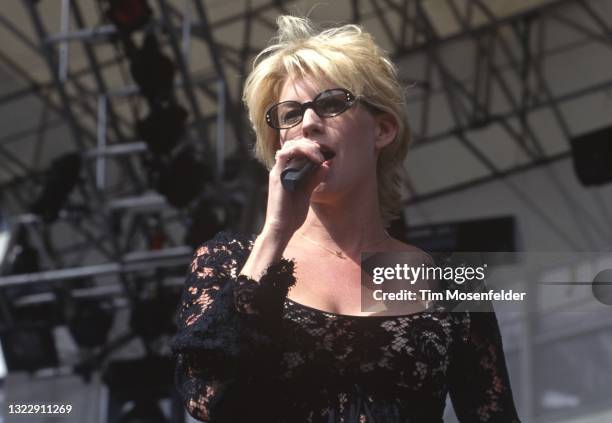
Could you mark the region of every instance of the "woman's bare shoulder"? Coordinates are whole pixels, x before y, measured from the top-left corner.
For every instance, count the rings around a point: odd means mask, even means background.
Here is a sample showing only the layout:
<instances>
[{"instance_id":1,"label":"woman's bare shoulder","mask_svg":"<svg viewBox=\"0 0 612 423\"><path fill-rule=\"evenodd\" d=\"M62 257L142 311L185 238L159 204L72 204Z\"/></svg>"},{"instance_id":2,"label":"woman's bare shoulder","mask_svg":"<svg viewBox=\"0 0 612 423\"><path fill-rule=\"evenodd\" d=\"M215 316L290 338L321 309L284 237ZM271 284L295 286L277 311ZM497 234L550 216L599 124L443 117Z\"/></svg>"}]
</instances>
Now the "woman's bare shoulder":
<instances>
[{"instance_id":1,"label":"woman's bare shoulder","mask_svg":"<svg viewBox=\"0 0 612 423\"><path fill-rule=\"evenodd\" d=\"M391 238L391 241L392 251L397 252L406 252L425 253L423 250L413 245L406 243L394 238Z\"/></svg>"},{"instance_id":2,"label":"woman's bare shoulder","mask_svg":"<svg viewBox=\"0 0 612 423\"><path fill-rule=\"evenodd\" d=\"M409 253L409 257L418 258L424 263L428 263L430 264L434 262L433 258L426 252L420 248L410 244L406 243L394 238L391 238L391 241L388 247L387 251L394 253Z\"/></svg>"}]
</instances>

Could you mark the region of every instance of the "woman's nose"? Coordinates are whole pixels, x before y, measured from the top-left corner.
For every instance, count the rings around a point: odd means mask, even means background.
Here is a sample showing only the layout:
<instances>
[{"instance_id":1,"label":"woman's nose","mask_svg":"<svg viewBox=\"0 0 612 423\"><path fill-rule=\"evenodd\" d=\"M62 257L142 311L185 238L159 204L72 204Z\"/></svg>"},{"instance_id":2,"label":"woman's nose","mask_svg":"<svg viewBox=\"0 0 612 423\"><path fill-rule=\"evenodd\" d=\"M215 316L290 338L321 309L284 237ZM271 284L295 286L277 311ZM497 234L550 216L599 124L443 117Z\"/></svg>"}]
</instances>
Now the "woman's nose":
<instances>
[{"instance_id":1,"label":"woman's nose","mask_svg":"<svg viewBox=\"0 0 612 423\"><path fill-rule=\"evenodd\" d=\"M306 138L318 133L322 133L323 129L323 125L322 118L319 117L312 108L308 108L304 113L301 125L302 129L302 135Z\"/></svg>"}]
</instances>

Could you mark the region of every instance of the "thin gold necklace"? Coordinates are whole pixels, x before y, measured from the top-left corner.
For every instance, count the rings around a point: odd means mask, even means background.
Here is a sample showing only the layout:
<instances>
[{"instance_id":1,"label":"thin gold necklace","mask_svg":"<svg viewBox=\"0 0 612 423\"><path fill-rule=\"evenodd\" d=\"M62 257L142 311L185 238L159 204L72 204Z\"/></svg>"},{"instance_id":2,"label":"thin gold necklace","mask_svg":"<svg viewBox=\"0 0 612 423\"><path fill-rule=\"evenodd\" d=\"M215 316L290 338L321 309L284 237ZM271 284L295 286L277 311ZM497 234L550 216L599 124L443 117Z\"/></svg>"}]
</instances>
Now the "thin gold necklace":
<instances>
[{"instance_id":1,"label":"thin gold necklace","mask_svg":"<svg viewBox=\"0 0 612 423\"><path fill-rule=\"evenodd\" d=\"M321 248L335 256L341 259L346 260L348 257L340 250L334 250L329 248L318 242L313 240L305 235L299 231L299 235L308 241L317 246ZM365 246L368 248L376 246L387 240L391 238L387 231L385 231L385 238L373 244Z\"/></svg>"}]
</instances>

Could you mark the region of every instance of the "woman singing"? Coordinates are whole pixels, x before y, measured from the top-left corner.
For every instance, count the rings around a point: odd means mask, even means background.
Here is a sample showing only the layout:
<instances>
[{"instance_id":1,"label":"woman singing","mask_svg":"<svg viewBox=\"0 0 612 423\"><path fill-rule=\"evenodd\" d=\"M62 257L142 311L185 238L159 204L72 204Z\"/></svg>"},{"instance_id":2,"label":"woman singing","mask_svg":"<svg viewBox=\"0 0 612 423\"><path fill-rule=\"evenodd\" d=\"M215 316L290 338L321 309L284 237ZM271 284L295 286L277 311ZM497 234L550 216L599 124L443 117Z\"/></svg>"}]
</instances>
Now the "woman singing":
<instances>
[{"instance_id":1,"label":"woman singing","mask_svg":"<svg viewBox=\"0 0 612 423\"><path fill-rule=\"evenodd\" d=\"M417 252L416 248L391 238L384 228L400 210L400 170L407 151L409 132L405 118L403 94L393 64L368 33L353 24L316 32L308 19L286 16L278 18L279 33L273 44L259 54L245 84L244 98L256 136L256 156L270 168L266 219L258 236L244 237L222 232L195 252L179 312L179 331L173 345L177 360L177 385L191 416L207 422L383 422L441 422L448 392L460 422L518 422L508 378L497 321L493 313L447 312L417 309L408 314L362 312L360 252ZM308 178L294 192L283 188L280 172L298 159L307 159L316 166Z\"/></svg>"}]
</instances>

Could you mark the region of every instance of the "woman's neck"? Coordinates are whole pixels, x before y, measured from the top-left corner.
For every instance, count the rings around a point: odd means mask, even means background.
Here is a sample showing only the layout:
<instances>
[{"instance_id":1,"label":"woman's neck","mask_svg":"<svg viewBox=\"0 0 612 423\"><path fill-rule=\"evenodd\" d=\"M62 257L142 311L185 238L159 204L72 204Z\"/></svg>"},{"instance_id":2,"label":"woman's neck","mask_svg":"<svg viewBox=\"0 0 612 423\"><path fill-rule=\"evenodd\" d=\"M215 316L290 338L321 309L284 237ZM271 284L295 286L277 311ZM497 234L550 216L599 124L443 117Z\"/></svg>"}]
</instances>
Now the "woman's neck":
<instances>
[{"instance_id":1,"label":"woman's neck","mask_svg":"<svg viewBox=\"0 0 612 423\"><path fill-rule=\"evenodd\" d=\"M305 222L299 230L299 233L315 241L335 249L335 245L349 256L358 255L362 250L374 245L379 244L389 237L382 223L377 197L367 196L353 196L342 204L311 203Z\"/></svg>"}]
</instances>

